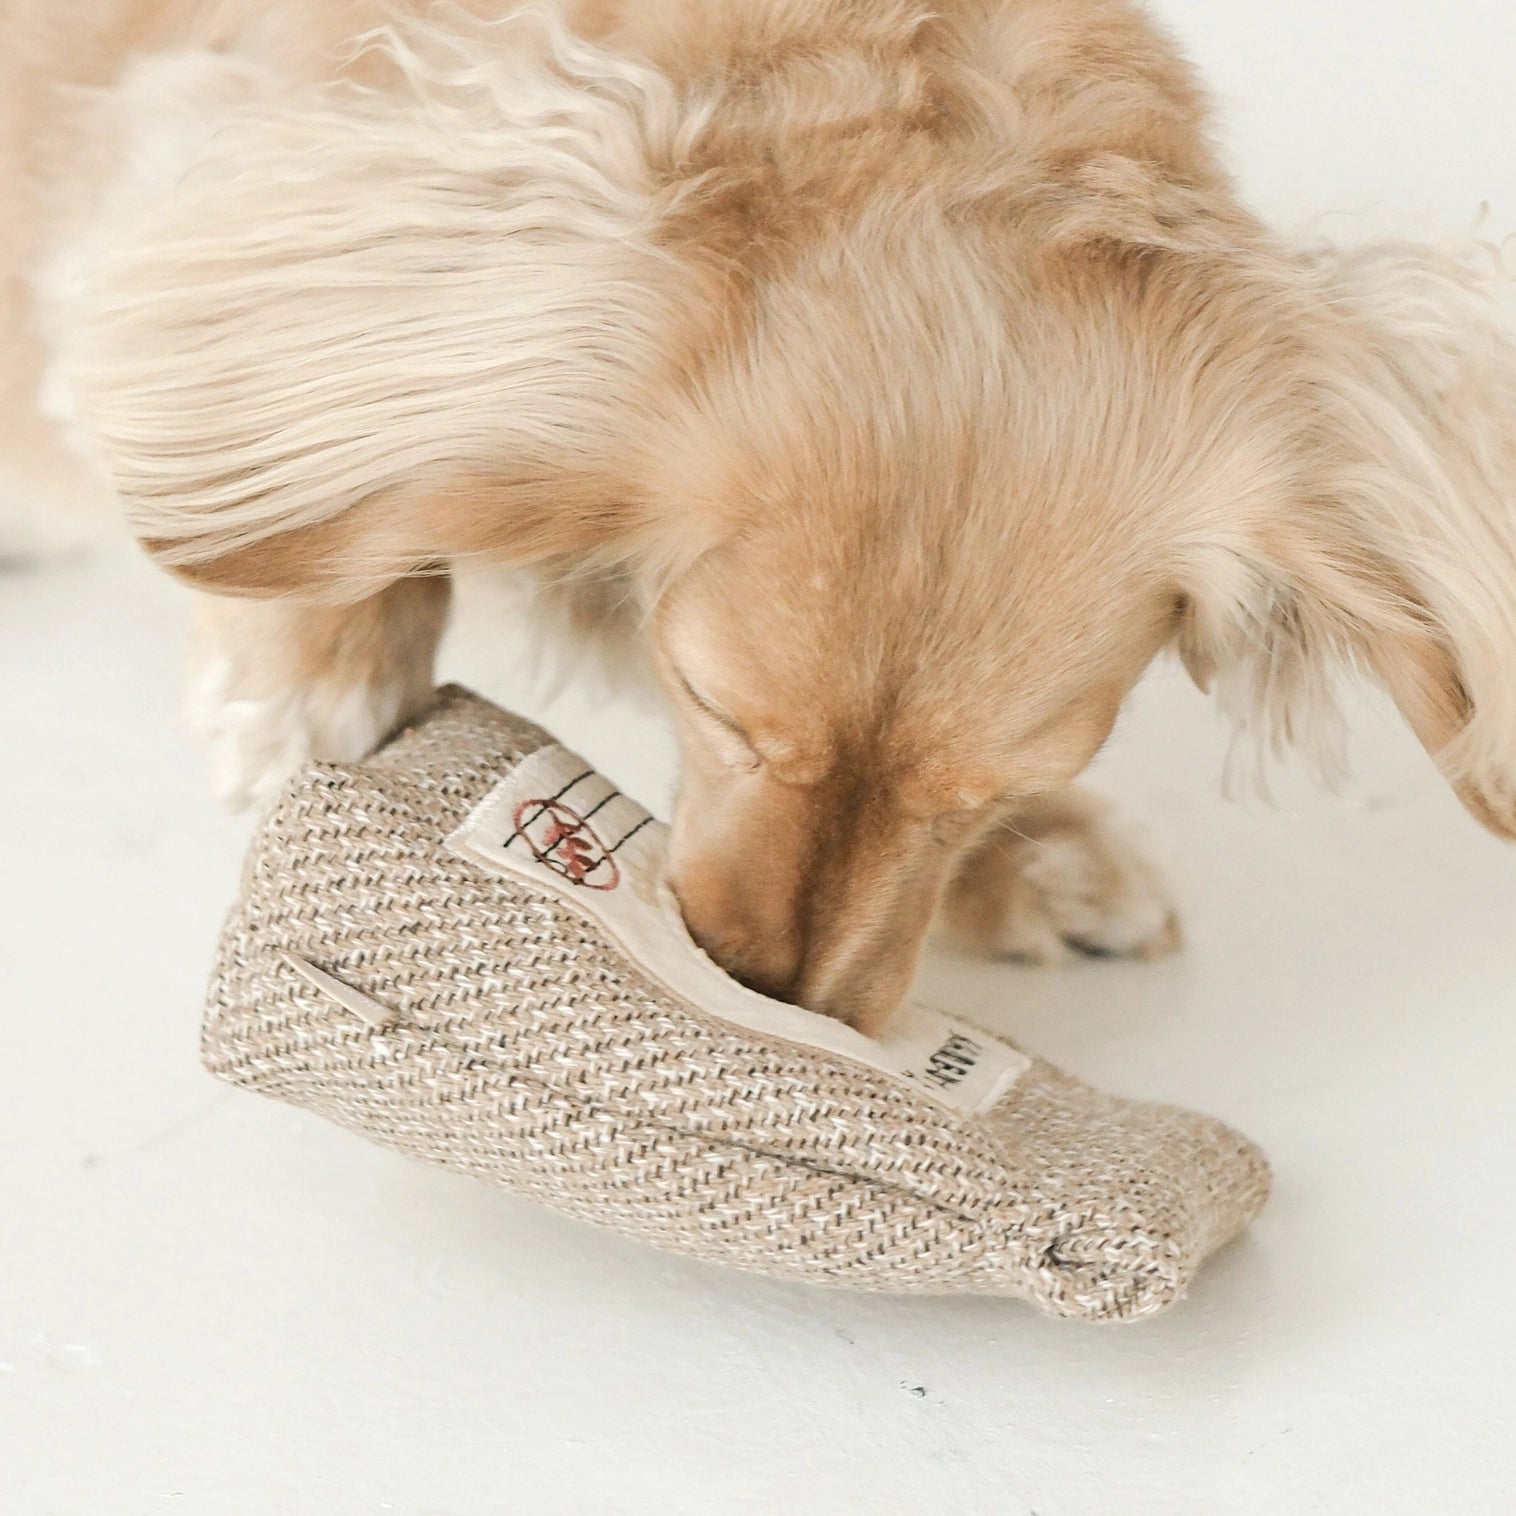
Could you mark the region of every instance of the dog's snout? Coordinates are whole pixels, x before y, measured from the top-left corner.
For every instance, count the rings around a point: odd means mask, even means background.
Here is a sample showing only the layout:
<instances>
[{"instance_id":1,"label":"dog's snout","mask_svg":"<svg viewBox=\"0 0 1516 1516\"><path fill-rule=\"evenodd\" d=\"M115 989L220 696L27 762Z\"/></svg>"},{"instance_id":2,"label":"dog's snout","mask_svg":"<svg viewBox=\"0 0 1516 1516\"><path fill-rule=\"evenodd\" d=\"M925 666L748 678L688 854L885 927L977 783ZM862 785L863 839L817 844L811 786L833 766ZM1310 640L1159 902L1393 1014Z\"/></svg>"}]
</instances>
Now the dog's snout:
<instances>
[{"instance_id":1,"label":"dog's snout","mask_svg":"<svg viewBox=\"0 0 1516 1516\"><path fill-rule=\"evenodd\" d=\"M693 934L705 952L734 979L753 992L859 1025L871 1025L884 1019L900 998L908 974L891 974L882 956L863 943L854 951L849 943L820 941L811 950L797 954L775 949L775 944L756 940L750 933L726 928L701 941L700 933Z\"/></svg>"},{"instance_id":2,"label":"dog's snout","mask_svg":"<svg viewBox=\"0 0 1516 1516\"><path fill-rule=\"evenodd\" d=\"M771 886L755 888L751 879L692 869L676 888L691 935L703 950L733 978L758 993L840 1019L871 1033L881 1027L906 993L932 911L932 893L891 889L888 901L861 885L829 897Z\"/></svg>"},{"instance_id":3,"label":"dog's snout","mask_svg":"<svg viewBox=\"0 0 1516 1516\"><path fill-rule=\"evenodd\" d=\"M686 924L695 943L726 973L745 987L769 998L793 1002L799 977L800 956L792 945L792 934L772 923L756 924L750 915L728 904L714 909L697 904L698 896L686 889L681 895Z\"/></svg>"},{"instance_id":4,"label":"dog's snout","mask_svg":"<svg viewBox=\"0 0 1516 1516\"><path fill-rule=\"evenodd\" d=\"M795 977L791 975L781 977L767 976L747 970L744 965L747 960L744 955L739 954L729 959L724 959L713 952L712 957L725 968L726 972L744 987L767 998L795 1003Z\"/></svg>"}]
</instances>

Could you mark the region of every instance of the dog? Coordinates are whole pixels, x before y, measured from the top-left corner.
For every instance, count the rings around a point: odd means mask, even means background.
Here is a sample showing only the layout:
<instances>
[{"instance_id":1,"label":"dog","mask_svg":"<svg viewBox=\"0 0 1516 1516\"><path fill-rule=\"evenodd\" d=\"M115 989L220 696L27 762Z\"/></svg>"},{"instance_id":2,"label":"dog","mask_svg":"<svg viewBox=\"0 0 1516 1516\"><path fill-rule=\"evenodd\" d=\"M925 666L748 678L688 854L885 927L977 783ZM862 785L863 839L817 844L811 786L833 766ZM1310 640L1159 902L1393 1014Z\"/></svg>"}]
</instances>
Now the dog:
<instances>
[{"instance_id":1,"label":"dog","mask_svg":"<svg viewBox=\"0 0 1516 1516\"><path fill-rule=\"evenodd\" d=\"M1169 648L1250 734L1330 758L1339 669L1356 666L1385 687L1474 817L1516 838L1516 356L1500 307L1508 279L1495 247L1293 247L1245 211L1210 149L1205 95L1175 45L1127 0L466 0L5 0L0 175L5 201L0 494L56 512L93 499L120 513L157 562L204 592L195 694L229 794L262 800L303 757L357 757L426 703L453 570L480 564L532 572L598 637L645 650L673 712L682 756L671 875L695 939L747 984L876 1031L904 994L934 917L980 950L1053 960L1075 949L1154 955L1179 942L1165 887L1103 804L1076 786L1145 667Z\"/></svg>"}]
</instances>

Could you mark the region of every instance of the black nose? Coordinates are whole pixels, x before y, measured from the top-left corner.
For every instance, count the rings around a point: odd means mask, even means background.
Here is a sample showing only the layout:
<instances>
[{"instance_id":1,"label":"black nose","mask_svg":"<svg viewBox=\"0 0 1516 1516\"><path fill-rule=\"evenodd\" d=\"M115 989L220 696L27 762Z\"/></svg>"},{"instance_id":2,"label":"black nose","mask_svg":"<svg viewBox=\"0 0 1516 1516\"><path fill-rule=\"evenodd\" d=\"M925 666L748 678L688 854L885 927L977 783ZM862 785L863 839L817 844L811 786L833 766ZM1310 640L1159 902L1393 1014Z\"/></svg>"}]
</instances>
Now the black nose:
<instances>
[{"instance_id":1,"label":"black nose","mask_svg":"<svg viewBox=\"0 0 1516 1516\"><path fill-rule=\"evenodd\" d=\"M731 965L723 965L730 976L745 988L767 998L788 1003L794 1003L795 980L792 976L781 978L746 969L739 963Z\"/></svg>"},{"instance_id":2,"label":"black nose","mask_svg":"<svg viewBox=\"0 0 1516 1516\"><path fill-rule=\"evenodd\" d=\"M799 954L788 944L788 933L762 931L755 925L729 919L701 922L693 912L685 911L686 926L697 945L718 967L743 986L768 998L787 1000L798 978Z\"/></svg>"},{"instance_id":3,"label":"black nose","mask_svg":"<svg viewBox=\"0 0 1516 1516\"><path fill-rule=\"evenodd\" d=\"M745 988L771 999L788 1001L796 979L793 971L781 965L776 954L765 954L745 937L734 933L723 933L700 943L703 950L727 975Z\"/></svg>"}]
</instances>

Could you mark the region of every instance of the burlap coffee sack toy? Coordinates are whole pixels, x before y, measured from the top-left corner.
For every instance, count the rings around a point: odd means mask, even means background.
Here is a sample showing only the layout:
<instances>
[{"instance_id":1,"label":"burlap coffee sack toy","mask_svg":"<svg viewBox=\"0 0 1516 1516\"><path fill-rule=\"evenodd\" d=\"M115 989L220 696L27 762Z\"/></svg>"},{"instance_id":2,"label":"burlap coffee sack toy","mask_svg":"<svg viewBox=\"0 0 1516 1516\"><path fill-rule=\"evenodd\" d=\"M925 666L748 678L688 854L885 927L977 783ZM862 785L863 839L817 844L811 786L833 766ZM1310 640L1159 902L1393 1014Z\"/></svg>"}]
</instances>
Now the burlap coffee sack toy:
<instances>
[{"instance_id":1,"label":"burlap coffee sack toy","mask_svg":"<svg viewBox=\"0 0 1516 1516\"><path fill-rule=\"evenodd\" d=\"M308 766L288 788L258 833L219 953L204 1030L204 1059L218 1076L321 1113L368 1137L662 1247L794 1281L903 1293L977 1292L1026 1298L1053 1315L1101 1320L1147 1316L1180 1297L1201 1261L1254 1217L1269 1189L1266 1161L1248 1141L1209 1117L1101 1094L972 1027L926 1010L905 1010L884 1041L742 989L691 944L662 877L667 829L538 728L456 688L444 690L430 715L362 764Z\"/></svg>"}]
</instances>

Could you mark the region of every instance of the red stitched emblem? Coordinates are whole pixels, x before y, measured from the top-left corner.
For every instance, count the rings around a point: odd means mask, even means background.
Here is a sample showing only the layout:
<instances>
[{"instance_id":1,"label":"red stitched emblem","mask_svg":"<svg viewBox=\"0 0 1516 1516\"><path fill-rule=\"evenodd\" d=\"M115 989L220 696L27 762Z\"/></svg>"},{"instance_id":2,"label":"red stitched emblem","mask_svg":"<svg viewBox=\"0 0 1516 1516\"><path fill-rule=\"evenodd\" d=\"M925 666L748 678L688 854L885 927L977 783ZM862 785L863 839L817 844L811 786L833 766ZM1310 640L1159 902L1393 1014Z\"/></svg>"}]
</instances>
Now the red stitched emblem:
<instances>
[{"instance_id":1,"label":"red stitched emblem","mask_svg":"<svg viewBox=\"0 0 1516 1516\"><path fill-rule=\"evenodd\" d=\"M521 836L539 861L575 885L603 891L616 890L621 878L616 860L585 819L559 800L544 798L522 802L516 807L513 818L516 835Z\"/></svg>"}]
</instances>

